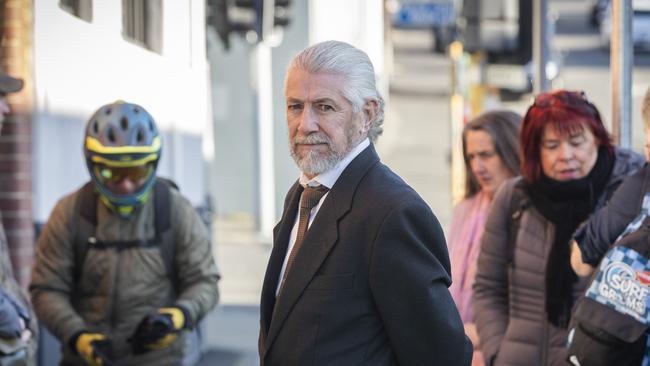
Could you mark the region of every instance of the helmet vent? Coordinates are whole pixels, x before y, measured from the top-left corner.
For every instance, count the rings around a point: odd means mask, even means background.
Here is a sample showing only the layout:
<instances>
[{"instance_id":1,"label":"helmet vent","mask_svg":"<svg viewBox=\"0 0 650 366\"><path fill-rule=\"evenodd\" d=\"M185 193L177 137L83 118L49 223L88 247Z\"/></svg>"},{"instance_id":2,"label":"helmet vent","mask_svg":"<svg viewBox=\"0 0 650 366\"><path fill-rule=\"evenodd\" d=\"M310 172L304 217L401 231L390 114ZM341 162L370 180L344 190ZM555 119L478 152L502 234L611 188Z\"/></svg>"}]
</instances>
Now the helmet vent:
<instances>
[{"instance_id":1,"label":"helmet vent","mask_svg":"<svg viewBox=\"0 0 650 366\"><path fill-rule=\"evenodd\" d=\"M144 142L144 133L142 129L141 128L137 130L136 139L137 143L141 143Z\"/></svg>"},{"instance_id":2,"label":"helmet vent","mask_svg":"<svg viewBox=\"0 0 650 366\"><path fill-rule=\"evenodd\" d=\"M152 120L149 120L148 122L149 126L149 130L152 132L156 131L155 130L154 125Z\"/></svg>"},{"instance_id":3,"label":"helmet vent","mask_svg":"<svg viewBox=\"0 0 650 366\"><path fill-rule=\"evenodd\" d=\"M99 132L98 121L96 120L93 121L92 129L94 134L97 135Z\"/></svg>"},{"instance_id":4,"label":"helmet vent","mask_svg":"<svg viewBox=\"0 0 650 366\"><path fill-rule=\"evenodd\" d=\"M134 113L137 114L141 111L139 109L138 107L134 107L133 110Z\"/></svg>"},{"instance_id":5,"label":"helmet vent","mask_svg":"<svg viewBox=\"0 0 650 366\"><path fill-rule=\"evenodd\" d=\"M110 107L107 107L105 110L105 114L108 115L110 115L112 111Z\"/></svg>"},{"instance_id":6,"label":"helmet vent","mask_svg":"<svg viewBox=\"0 0 650 366\"><path fill-rule=\"evenodd\" d=\"M116 142L115 134L114 133L113 128L110 128L110 126L107 130L107 137L109 141L109 142L114 143Z\"/></svg>"},{"instance_id":7,"label":"helmet vent","mask_svg":"<svg viewBox=\"0 0 650 366\"><path fill-rule=\"evenodd\" d=\"M121 128L124 130L128 130L129 126L129 121L127 117L122 117L120 121Z\"/></svg>"}]
</instances>

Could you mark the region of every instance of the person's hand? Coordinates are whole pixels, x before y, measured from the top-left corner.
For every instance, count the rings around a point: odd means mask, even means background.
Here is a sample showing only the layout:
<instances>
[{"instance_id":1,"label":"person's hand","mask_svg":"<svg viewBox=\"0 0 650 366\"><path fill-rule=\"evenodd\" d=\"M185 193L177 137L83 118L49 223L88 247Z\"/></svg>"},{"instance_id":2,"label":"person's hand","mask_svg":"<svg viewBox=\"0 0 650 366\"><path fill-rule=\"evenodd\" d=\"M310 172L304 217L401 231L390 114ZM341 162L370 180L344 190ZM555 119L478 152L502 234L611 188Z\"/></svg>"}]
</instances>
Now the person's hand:
<instances>
[{"instance_id":1,"label":"person's hand","mask_svg":"<svg viewBox=\"0 0 650 366\"><path fill-rule=\"evenodd\" d=\"M20 322L21 328L22 329L20 339L25 342L27 342L30 340L33 335L31 331L27 326L24 320L25 319L20 318Z\"/></svg>"},{"instance_id":2,"label":"person's hand","mask_svg":"<svg viewBox=\"0 0 650 366\"><path fill-rule=\"evenodd\" d=\"M181 307L167 307L160 308L156 311L144 317L129 340L133 344L134 354L143 353L148 351L167 347L176 340L180 331L185 328L187 324L186 313Z\"/></svg>"},{"instance_id":3,"label":"person's hand","mask_svg":"<svg viewBox=\"0 0 650 366\"><path fill-rule=\"evenodd\" d=\"M582 255L579 246L575 240L571 240L570 244L571 248L571 255L570 260L572 268L577 275L583 277L591 275L594 269L591 265L584 263L582 259Z\"/></svg>"},{"instance_id":4,"label":"person's hand","mask_svg":"<svg viewBox=\"0 0 650 366\"><path fill-rule=\"evenodd\" d=\"M480 350L480 345L479 343L480 339L478 335L475 323L464 323L464 330L466 334L472 343L474 349L471 366L484 366L483 354Z\"/></svg>"},{"instance_id":5,"label":"person's hand","mask_svg":"<svg viewBox=\"0 0 650 366\"><path fill-rule=\"evenodd\" d=\"M479 345L479 338L475 324L476 323L465 323L464 326L464 330L466 334L476 349Z\"/></svg>"},{"instance_id":6,"label":"person's hand","mask_svg":"<svg viewBox=\"0 0 650 366\"><path fill-rule=\"evenodd\" d=\"M109 346L110 341L103 334L95 333L82 333L78 335L75 344L75 348L78 354L91 366L107 366L112 364L108 359L105 349Z\"/></svg>"}]
</instances>

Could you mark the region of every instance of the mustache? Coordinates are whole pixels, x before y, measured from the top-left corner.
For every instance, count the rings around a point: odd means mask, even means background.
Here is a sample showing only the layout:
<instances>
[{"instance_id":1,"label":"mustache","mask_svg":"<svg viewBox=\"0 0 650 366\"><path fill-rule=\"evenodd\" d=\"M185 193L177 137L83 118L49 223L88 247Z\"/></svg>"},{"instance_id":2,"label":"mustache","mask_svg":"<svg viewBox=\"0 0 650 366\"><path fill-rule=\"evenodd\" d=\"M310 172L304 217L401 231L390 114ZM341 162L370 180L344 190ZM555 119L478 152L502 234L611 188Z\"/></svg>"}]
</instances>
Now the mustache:
<instances>
[{"instance_id":1,"label":"mustache","mask_svg":"<svg viewBox=\"0 0 650 366\"><path fill-rule=\"evenodd\" d=\"M297 136L293 139L293 143L294 145L299 144L326 144L330 145L331 141L327 136L321 134L315 133L313 133L306 136Z\"/></svg>"}]
</instances>

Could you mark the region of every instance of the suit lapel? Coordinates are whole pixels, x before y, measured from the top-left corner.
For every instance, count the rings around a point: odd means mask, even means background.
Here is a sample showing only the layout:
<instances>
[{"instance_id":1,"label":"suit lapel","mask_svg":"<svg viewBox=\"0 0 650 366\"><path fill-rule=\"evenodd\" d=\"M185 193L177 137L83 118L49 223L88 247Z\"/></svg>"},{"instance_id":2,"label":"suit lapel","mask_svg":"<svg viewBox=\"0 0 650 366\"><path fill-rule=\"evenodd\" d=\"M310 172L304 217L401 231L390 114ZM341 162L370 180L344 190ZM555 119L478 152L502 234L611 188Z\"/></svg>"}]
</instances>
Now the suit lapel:
<instances>
[{"instance_id":1,"label":"suit lapel","mask_svg":"<svg viewBox=\"0 0 650 366\"><path fill-rule=\"evenodd\" d=\"M370 145L349 164L330 191L306 234L299 252L296 257L274 309L265 344L265 351L269 349L283 324L298 300L332 249L339 238L338 220L350 210L355 191L361 179L373 165L379 161L373 145ZM291 217L295 218L295 207ZM286 251L286 243L282 243L285 247L284 254ZM284 240L284 237L279 236L280 240Z\"/></svg>"},{"instance_id":2,"label":"suit lapel","mask_svg":"<svg viewBox=\"0 0 650 366\"><path fill-rule=\"evenodd\" d=\"M302 186L296 182L292 187L287 195L283 215L279 223L274 227L273 234L273 247L267 268L263 285L260 310L261 314L261 332L265 337L268 332L275 302L275 294L278 283L279 275L283 264L287 249L290 235L297 213L300 196L303 190Z\"/></svg>"}]
</instances>

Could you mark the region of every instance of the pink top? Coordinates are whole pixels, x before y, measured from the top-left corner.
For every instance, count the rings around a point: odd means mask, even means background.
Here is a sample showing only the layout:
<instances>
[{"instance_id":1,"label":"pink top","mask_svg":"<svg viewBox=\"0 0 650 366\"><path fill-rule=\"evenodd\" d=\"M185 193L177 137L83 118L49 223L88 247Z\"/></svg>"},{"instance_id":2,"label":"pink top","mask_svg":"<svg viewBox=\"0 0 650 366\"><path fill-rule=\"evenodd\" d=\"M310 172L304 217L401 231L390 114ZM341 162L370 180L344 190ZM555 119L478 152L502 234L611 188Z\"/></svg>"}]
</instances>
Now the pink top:
<instances>
[{"instance_id":1,"label":"pink top","mask_svg":"<svg viewBox=\"0 0 650 366\"><path fill-rule=\"evenodd\" d=\"M448 243L451 263L452 281L450 291L460 314L463 323L474 323L471 300L473 293L472 288L475 279L477 264L477 259L480 249L480 242L484 229L491 201L490 197L481 190L475 195L462 201L454 207Z\"/></svg>"}]
</instances>

